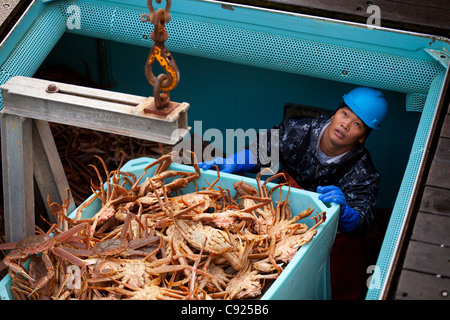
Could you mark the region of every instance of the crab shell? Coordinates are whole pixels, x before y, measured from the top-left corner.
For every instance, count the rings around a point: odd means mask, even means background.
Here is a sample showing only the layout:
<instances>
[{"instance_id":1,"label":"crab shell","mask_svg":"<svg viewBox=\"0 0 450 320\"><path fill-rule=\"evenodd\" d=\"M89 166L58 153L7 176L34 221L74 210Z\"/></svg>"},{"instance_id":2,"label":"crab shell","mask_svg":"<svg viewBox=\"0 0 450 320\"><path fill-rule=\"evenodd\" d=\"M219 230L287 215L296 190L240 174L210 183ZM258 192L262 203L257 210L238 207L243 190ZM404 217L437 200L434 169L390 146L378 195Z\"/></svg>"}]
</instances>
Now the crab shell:
<instances>
[{"instance_id":1,"label":"crab shell","mask_svg":"<svg viewBox=\"0 0 450 320\"><path fill-rule=\"evenodd\" d=\"M128 243L126 240L122 239L108 239L97 243L93 248L94 252L95 252L100 255L107 256L111 256L119 253L123 251L128 248Z\"/></svg>"},{"instance_id":2,"label":"crab shell","mask_svg":"<svg viewBox=\"0 0 450 320\"><path fill-rule=\"evenodd\" d=\"M55 241L53 237L43 234L45 235L33 235L23 239L18 242L16 246L16 250L23 253L28 254L36 254L47 250L53 246Z\"/></svg>"}]
</instances>

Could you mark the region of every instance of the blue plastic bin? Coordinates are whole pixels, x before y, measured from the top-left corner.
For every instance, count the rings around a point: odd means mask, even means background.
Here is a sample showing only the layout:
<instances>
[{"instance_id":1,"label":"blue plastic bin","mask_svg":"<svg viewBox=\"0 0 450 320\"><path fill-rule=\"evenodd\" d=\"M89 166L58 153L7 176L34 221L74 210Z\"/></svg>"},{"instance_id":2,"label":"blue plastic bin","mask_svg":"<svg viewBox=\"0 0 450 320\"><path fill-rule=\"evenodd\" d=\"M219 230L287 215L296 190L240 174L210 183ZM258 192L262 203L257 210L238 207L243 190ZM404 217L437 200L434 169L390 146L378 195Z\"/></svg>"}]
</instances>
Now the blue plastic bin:
<instances>
[{"instance_id":1,"label":"blue plastic bin","mask_svg":"<svg viewBox=\"0 0 450 320\"><path fill-rule=\"evenodd\" d=\"M288 198L293 215L297 214L311 206L316 211L310 216L314 216L323 211L326 211L326 221L317 227L318 232L309 243L301 247L297 253L278 278L269 288L261 298L265 300L311 299L323 300L331 298L329 263L329 255L334 239L337 228L339 206L335 204L328 206L318 199L318 193L297 189L290 189ZM256 179L225 173L220 173L220 180L216 185L230 190L232 197L235 192L233 186L236 181L245 181L256 187ZM145 167L156 160L151 158L139 158L130 161L122 167L121 171L131 172L139 178L144 172ZM213 170L202 171L197 181L198 188L206 187L217 178L217 172ZM10 292L10 277L6 276L0 283L0 300L11 300L12 296ZM90 206L83 210L82 219L91 218L101 207L101 201L97 198ZM168 170L178 170L186 172L194 172L194 168L187 165L172 163ZM300 221L311 227L315 223L313 219L306 218ZM192 183L182 190L186 193L195 191L195 187ZM281 191L282 200L286 197L288 189L283 187ZM152 166L145 175L151 177L156 167ZM77 210L68 215L74 219ZM271 188L277 184L269 183L267 187ZM279 192L277 191L274 198L278 198Z\"/></svg>"}]
</instances>

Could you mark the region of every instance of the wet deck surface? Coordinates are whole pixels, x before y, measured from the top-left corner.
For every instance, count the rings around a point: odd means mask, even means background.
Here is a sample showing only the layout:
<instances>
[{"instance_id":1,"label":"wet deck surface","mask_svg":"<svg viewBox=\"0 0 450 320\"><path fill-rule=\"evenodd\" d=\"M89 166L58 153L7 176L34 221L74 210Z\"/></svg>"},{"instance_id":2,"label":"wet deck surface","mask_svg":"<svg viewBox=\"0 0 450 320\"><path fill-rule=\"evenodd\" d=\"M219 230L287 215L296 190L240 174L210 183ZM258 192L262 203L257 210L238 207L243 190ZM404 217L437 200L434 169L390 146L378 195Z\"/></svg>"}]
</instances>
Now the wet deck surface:
<instances>
[{"instance_id":1,"label":"wet deck surface","mask_svg":"<svg viewBox=\"0 0 450 320\"><path fill-rule=\"evenodd\" d=\"M373 5L379 7L381 26L391 28L435 35L442 35L450 38L450 2L441 0L429 0L425 1L417 0L347 0L231 0L230 2L263 7L272 9L288 11L311 15L367 24L368 18L375 13Z\"/></svg>"},{"instance_id":2,"label":"wet deck surface","mask_svg":"<svg viewBox=\"0 0 450 320\"><path fill-rule=\"evenodd\" d=\"M32 1L28 0L0 0L0 41L4 39L28 5Z\"/></svg>"}]
</instances>

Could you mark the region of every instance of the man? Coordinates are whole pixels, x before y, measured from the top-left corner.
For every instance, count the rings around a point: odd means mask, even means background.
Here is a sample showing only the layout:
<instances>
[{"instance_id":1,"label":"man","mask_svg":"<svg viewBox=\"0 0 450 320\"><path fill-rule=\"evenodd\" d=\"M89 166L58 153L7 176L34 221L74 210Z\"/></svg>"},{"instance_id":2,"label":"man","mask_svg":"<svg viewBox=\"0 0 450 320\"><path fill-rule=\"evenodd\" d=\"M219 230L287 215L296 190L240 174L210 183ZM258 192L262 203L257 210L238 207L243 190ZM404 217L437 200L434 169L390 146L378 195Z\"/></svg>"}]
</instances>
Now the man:
<instances>
[{"instance_id":1,"label":"man","mask_svg":"<svg viewBox=\"0 0 450 320\"><path fill-rule=\"evenodd\" d=\"M376 196L379 184L379 176L364 145L366 139L372 130L378 130L387 113L387 102L382 92L374 88L358 87L343 96L343 102L331 117L322 116L315 118L285 118L280 125L273 127L279 130L279 151L280 167L286 175L302 188L320 193L319 199L325 202L334 202L340 205L338 232L331 256L332 295L337 299L356 299L361 292L360 284L363 280L362 261L355 254L361 251L361 243L357 239L367 234L374 220L373 214L376 204ZM252 170L256 171L261 169L261 164L254 160L260 158L247 148L225 159L216 158L209 162L199 163L200 168L207 169L216 164L222 172L239 173ZM269 142L268 149L272 147ZM350 273L346 277L345 272Z\"/></svg>"}]
</instances>

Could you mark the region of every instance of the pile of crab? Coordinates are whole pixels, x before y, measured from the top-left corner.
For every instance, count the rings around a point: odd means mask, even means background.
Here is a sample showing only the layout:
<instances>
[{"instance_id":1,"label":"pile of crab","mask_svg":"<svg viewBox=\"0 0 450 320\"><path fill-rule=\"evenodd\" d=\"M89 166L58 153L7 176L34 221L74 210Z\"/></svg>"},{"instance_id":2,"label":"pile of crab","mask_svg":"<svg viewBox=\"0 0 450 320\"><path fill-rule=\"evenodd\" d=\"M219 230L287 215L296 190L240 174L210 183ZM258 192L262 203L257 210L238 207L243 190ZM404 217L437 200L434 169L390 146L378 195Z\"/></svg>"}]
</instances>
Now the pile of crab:
<instances>
[{"instance_id":1,"label":"pile of crab","mask_svg":"<svg viewBox=\"0 0 450 320\"><path fill-rule=\"evenodd\" d=\"M256 178L257 188L243 181L236 182L232 191L218 186L220 175L205 188L197 188L196 180L200 177L200 170L193 159L195 171L188 172L169 170L173 154L167 154L148 165L141 178L119 169L109 172L103 162L103 168L107 176L104 182L98 168L99 185L92 185L93 196L82 204L72 215L68 216L69 196L61 205L47 201L57 220L46 232L38 229L36 234L17 242L0 245L0 250L12 249L2 262L0 268L7 267L11 281L11 292L13 299L240 299L260 297L269 284L277 278L301 246L309 242L317 232L317 226L325 221L325 212L314 215L315 223L312 227L298 221L312 215L314 209L309 208L292 217L287 200L276 195L284 184L279 184L269 190L267 183L278 177L273 175L262 183L260 173ZM89 219L83 218L83 212L97 197L101 202L101 209ZM181 189L191 183L195 184L195 192L182 193ZM152 166L155 173L150 177L145 175Z\"/></svg>"}]
</instances>

